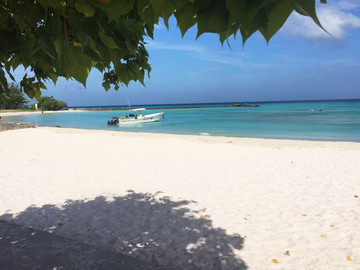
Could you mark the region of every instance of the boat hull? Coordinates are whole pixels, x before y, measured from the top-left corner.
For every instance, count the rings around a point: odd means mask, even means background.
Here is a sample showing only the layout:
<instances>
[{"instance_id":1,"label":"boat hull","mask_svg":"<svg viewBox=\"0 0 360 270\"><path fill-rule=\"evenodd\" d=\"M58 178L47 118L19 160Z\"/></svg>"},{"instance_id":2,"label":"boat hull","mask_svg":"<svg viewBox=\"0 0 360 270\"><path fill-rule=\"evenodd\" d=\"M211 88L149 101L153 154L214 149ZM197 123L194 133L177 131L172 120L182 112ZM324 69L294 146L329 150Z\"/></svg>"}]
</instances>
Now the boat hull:
<instances>
[{"instance_id":1,"label":"boat hull","mask_svg":"<svg viewBox=\"0 0 360 270\"><path fill-rule=\"evenodd\" d=\"M119 125L127 125L143 123L153 122L157 122L161 120L162 117L163 119L164 113L165 112L161 112L159 113L150 114L146 115L143 115L140 117L136 119L137 118L123 118L119 119Z\"/></svg>"}]
</instances>

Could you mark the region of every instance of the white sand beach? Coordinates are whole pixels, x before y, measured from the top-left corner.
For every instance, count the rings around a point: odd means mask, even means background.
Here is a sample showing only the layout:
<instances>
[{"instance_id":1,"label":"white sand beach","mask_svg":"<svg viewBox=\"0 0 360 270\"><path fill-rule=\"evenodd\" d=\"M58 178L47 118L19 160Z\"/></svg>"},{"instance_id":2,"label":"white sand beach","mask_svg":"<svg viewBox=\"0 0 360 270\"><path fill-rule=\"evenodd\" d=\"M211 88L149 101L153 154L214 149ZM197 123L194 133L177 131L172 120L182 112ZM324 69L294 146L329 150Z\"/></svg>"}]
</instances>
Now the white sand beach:
<instances>
[{"instance_id":1,"label":"white sand beach","mask_svg":"<svg viewBox=\"0 0 360 270\"><path fill-rule=\"evenodd\" d=\"M45 114L62 113L66 113L83 112L86 110L78 109L69 109L67 110L49 111L42 111L38 110L30 111L13 111L9 110L0 112L0 116L5 119L7 118L5 117L17 116L36 115L41 114Z\"/></svg>"},{"instance_id":2,"label":"white sand beach","mask_svg":"<svg viewBox=\"0 0 360 270\"><path fill-rule=\"evenodd\" d=\"M183 269L360 269L360 143L296 141L133 133L53 128L37 128L0 132L0 219L9 220L118 251L144 260Z\"/></svg>"}]
</instances>

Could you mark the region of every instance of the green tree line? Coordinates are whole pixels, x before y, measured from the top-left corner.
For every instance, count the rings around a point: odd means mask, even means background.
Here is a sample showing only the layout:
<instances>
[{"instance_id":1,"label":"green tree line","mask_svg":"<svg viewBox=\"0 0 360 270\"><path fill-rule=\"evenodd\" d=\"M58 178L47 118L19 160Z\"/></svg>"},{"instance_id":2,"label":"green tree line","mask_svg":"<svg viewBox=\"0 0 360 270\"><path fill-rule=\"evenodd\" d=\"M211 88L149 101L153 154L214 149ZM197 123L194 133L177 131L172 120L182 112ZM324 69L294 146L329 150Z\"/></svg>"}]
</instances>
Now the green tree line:
<instances>
[{"instance_id":1,"label":"green tree line","mask_svg":"<svg viewBox=\"0 0 360 270\"><path fill-rule=\"evenodd\" d=\"M0 100L0 108L3 109L24 109L28 108L27 104L29 102L25 96L20 90L19 86L12 82L9 86L10 93L7 95L4 94L6 93L2 93Z\"/></svg>"},{"instance_id":2,"label":"green tree line","mask_svg":"<svg viewBox=\"0 0 360 270\"><path fill-rule=\"evenodd\" d=\"M41 110L47 110L52 111L61 110L67 107L67 103L64 102L59 100L54 99L54 97L50 96L52 97L41 97L38 102L38 109ZM36 106L32 105L32 109L35 109L35 107Z\"/></svg>"},{"instance_id":3,"label":"green tree line","mask_svg":"<svg viewBox=\"0 0 360 270\"><path fill-rule=\"evenodd\" d=\"M8 87L10 90L10 94L6 95L3 93L0 99L0 109L29 109L29 104L28 106L29 101L21 91L18 85L11 83ZM50 110L52 111L57 110L61 110L67 107L67 103L63 102L64 101L57 100L53 97L48 97L44 96L39 99L37 104L39 110ZM35 104L32 104L30 108L31 109L35 110Z\"/></svg>"}]
</instances>

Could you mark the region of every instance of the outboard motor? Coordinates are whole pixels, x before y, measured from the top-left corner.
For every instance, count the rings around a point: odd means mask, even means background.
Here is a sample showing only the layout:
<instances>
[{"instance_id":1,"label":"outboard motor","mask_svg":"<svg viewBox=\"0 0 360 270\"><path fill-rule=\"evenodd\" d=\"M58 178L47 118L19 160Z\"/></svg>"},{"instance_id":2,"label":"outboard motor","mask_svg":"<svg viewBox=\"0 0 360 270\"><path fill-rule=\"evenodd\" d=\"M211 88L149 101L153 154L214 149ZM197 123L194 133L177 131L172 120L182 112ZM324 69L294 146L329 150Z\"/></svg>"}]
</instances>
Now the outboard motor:
<instances>
[{"instance_id":1,"label":"outboard motor","mask_svg":"<svg viewBox=\"0 0 360 270\"><path fill-rule=\"evenodd\" d=\"M119 118L117 117L112 117L107 123L108 125L112 125L120 123L119 122Z\"/></svg>"}]
</instances>

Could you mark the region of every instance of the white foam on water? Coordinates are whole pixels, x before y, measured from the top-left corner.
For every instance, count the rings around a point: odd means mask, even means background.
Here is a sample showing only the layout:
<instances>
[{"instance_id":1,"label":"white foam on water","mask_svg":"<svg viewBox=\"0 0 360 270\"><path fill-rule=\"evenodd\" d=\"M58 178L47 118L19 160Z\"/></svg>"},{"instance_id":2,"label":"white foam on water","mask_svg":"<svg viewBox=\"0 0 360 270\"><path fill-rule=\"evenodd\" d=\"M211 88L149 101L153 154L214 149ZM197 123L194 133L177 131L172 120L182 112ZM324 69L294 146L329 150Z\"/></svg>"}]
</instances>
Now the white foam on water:
<instances>
[{"instance_id":1,"label":"white foam on water","mask_svg":"<svg viewBox=\"0 0 360 270\"><path fill-rule=\"evenodd\" d=\"M211 134L207 133L203 132L205 133L200 133L200 135L209 136L211 136Z\"/></svg>"}]
</instances>

